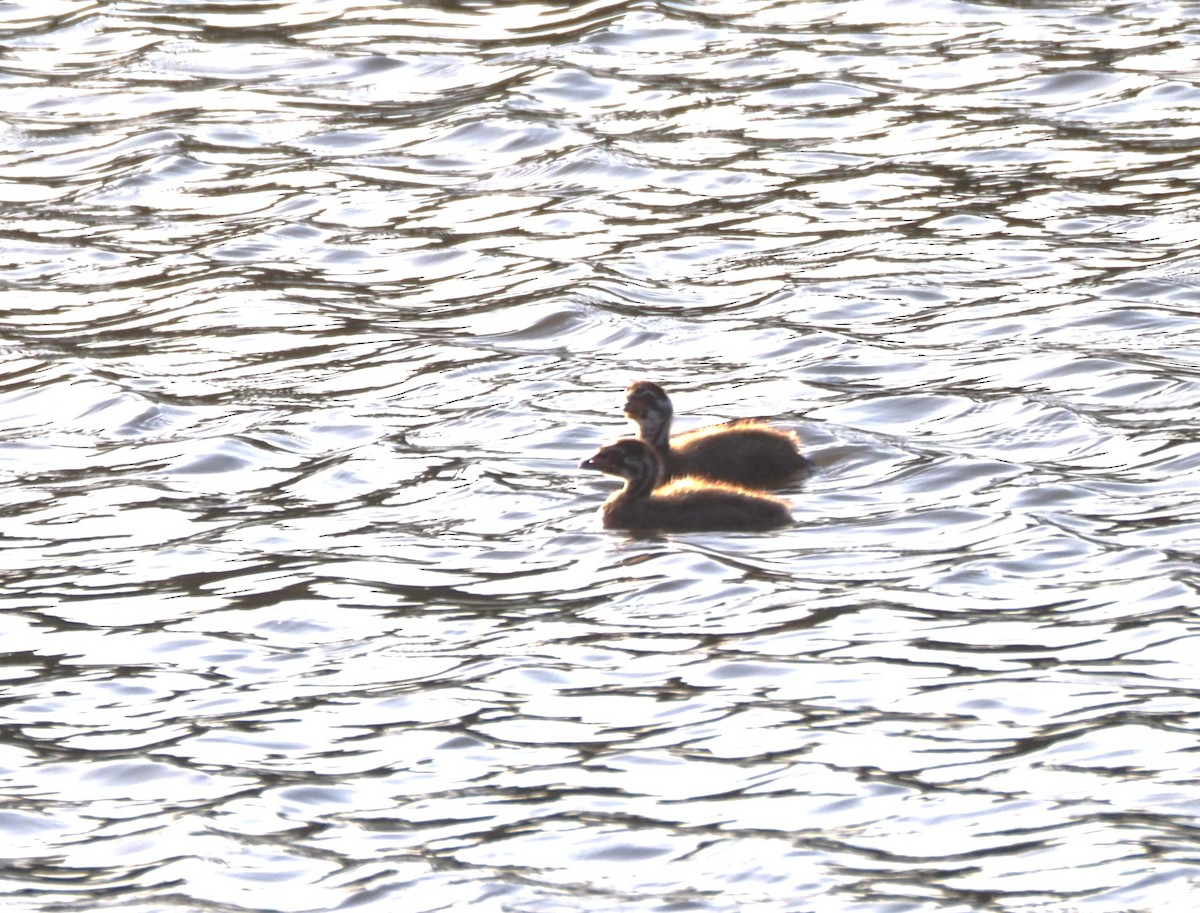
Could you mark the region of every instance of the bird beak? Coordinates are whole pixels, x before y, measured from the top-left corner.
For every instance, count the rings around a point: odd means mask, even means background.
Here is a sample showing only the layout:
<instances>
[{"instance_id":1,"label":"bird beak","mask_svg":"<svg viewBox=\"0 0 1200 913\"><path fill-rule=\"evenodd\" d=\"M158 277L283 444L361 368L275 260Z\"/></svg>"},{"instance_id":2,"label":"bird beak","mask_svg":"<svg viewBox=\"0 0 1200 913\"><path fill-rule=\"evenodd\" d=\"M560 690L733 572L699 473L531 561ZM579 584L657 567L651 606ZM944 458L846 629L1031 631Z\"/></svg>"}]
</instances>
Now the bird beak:
<instances>
[{"instance_id":1,"label":"bird beak","mask_svg":"<svg viewBox=\"0 0 1200 913\"><path fill-rule=\"evenodd\" d=\"M598 452L591 457L583 461L579 464L579 468L589 470L601 472L605 472L611 467L611 456Z\"/></svg>"}]
</instances>

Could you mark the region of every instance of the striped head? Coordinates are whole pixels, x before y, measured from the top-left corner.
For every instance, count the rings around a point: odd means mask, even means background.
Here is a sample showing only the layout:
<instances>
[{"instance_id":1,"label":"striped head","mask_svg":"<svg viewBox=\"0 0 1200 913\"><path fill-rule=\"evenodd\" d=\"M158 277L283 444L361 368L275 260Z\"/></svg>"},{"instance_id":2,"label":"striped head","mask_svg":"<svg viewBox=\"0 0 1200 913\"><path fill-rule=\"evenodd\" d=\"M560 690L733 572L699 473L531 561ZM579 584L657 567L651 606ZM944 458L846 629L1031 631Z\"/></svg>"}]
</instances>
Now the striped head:
<instances>
[{"instance_id":1,"label":"striped head","mask_svg":"<svg viewBox=\"0 0 1200 913\"><path fill-rule=\"evenodd\" d=\"M648 381L636 381L627 387L624 413L638 425L641 438L659 449L666 447L673 415L673 410L670 399L662 388L656 384Z\"/></svg>"},{"instance_id":2,"label":"striped head","mask_svg":"<svg viewBox=\"0 0 1200 913\"><path fill-rule=\"evenodd\" d=\"M601 448L594 456L580 463L580 468L596 471L626 479L626 490L634 496L639 497L648 494L660 484L663 471L662 463L652 447L638 439L626 438Z\"/></svg>"}]
</instances>

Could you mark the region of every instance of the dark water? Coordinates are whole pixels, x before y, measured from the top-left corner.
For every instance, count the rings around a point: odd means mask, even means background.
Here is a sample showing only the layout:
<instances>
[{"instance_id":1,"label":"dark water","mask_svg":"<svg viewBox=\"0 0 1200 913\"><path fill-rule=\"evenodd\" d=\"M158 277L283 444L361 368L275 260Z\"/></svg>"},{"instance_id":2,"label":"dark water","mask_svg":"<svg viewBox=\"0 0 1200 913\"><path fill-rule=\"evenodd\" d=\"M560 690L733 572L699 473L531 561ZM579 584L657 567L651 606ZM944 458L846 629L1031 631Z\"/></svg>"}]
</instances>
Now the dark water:
<instances>
[{"instance_id":1,"label":"dark water","mask_svg":"<svg viewBox=\"0 0 1200 913\"><path fill-rule=\"evenodd\" d=\"M714 3L38 3L0 5L0 282L0 545L3 906L30 911L556 911L1137 913L1188 908L1197 887L1200 481L1200 231L1194 214L1200 167L1200 7L1193 3L718 2ZM681 426L753 414L797 429L819 471L788 492L798 525L779 534L631 537L601 531L594 511L614 484L575 468L598 445L623 434L622 388L642 376L673 391Z\"/></svg>"}]
</instances>

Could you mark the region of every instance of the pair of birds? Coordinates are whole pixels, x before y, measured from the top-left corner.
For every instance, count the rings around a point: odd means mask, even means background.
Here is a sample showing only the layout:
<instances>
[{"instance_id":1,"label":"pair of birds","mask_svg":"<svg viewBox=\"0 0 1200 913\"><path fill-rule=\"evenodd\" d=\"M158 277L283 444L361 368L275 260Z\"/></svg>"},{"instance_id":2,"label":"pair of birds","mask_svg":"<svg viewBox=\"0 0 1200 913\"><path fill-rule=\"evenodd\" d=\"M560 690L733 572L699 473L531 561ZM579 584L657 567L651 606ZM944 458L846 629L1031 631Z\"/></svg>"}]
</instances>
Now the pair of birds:
<instances>
[{"instance_id":1,"label":"pair of birds","mask_svg":"<svg viewBox=\"0 0 1200 913\"><path fill-rule=\"evenodd\" d=\"M792 518L787 503L752 490L780 486L810 468L808 460L800 454L798 436L751 420L713 426L670 437L673 410L669 397L658 384L638 380L626 389L625 414L639 426L639 438L626 438L605 447L579 466L625 479L625 487L606 501L601 511L605 527L619 529L653 529L669 531L764 530L791 524Z\"/></svg>"}]
</instances>

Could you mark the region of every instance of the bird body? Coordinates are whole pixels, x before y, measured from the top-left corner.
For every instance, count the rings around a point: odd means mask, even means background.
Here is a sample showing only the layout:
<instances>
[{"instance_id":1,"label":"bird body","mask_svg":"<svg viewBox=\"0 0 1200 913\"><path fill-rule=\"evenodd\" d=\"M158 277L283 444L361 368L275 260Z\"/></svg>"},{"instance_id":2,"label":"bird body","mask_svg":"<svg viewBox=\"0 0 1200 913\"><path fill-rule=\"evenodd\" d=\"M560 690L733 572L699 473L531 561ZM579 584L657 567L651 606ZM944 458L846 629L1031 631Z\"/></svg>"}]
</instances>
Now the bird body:
<instances>
[{"instance_id":1,"label":"bird body","mask_svg":"<svg viewBox=\"0 0 1200 913\"><path fill-rule=\"evenodd\" d=\"M694 478L681 478L662 485L663 467L654 449L639 439L624 439L601 449L580 467L624 478L626 484L622 490L609 497L602 508L603 523L607 528L635 530L660 530L676 532L731 530L765 530L792 524L791 510L784 501L726 484L708 482Z\"/></svg>"}]
</instances>

